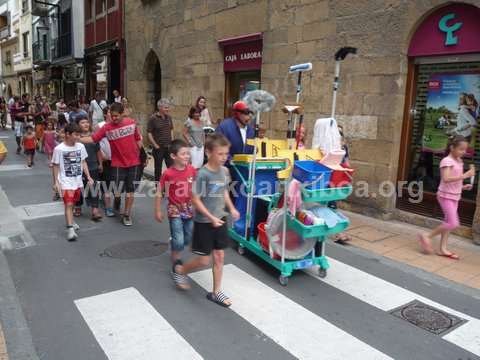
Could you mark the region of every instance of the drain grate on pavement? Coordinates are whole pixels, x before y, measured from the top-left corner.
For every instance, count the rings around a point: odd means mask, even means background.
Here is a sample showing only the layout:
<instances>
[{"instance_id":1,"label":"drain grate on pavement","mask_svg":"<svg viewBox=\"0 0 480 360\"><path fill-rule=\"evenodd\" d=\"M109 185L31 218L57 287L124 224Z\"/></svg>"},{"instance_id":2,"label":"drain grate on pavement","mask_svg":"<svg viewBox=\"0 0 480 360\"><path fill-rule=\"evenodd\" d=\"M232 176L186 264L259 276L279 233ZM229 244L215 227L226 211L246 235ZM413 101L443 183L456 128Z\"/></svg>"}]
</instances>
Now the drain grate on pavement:
<instances>
[{"instance_id":1,"label":"drain grate on pavement","mask_svg":"<svg viewBox=\"0 0 480 360\"><path fill-rule=\"evenodd\" d=\"M168 250L168 244L156 241L144 240L142 241L131 241L119 244L114 245L105 249L101 256L105 256L118 259L138 259L158 256L164 253Z\"/></svg>"},{"instance_id":2,"label":"drain grate on pavement","mask_svg":"<svg viewBox=\"0 0 480 360\"><path fill-rule=\"evenodd\" d=\"M396 309L391 310L390 313L396 317L405 320L418 327L437 335L443 335L453 330L468 321L448 313L416 300L413 301Z\"/></svg>"}]
</instances>

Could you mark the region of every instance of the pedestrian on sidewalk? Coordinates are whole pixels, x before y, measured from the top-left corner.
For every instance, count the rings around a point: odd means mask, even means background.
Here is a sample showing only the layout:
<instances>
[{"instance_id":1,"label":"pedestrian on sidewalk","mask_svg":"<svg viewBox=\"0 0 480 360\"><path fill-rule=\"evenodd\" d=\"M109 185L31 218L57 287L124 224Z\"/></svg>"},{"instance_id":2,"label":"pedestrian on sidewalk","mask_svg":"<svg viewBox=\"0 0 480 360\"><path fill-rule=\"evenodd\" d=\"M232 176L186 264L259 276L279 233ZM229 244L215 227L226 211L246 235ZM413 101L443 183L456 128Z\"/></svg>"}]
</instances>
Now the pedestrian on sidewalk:
<instances>
[{"instance_id":1,"label":"pedestrian on sidewalk","mask_svg":"<svg viewBox=\"0 0 480 360\"><path fill-rule=\"evenodd\" d=\"M184 265L178 259L172 268L172 274L175 284L182 289L188 289L190 286L186 275L199 269L209 265L213 257L213 291L207 294L207 298L221 306L226 307L231 306L232 302L221 290L224 261L224 250L228 245L228 233L225 208L228 208L234 222L239 219L240 215L234 206L229 196L228 185L230 181L229 170L223 166L228 159L230 143L222 134L213 134L207 138L205 145L208 158L207 164L199 170L193 189L192 202L195 208L194 217L194 225L192 245L192 252L199 255Z\"/></svg>"},{"instance_id":2,"label":"pedestrian on sidewalk","mask_svg":"<svg viewBox=\"0 0 480 360\"><path fill-rule=\"evenodd\" d=\"M65 207L65 213L67 232L66 236L68 241L75 241L78 236L76 232L80 228L73 220L73 208L76 202L80 199L83 186L82 178L85 173L89 185L93 185L93 179L91 179L87 165L85 160L88 155L84 145L78 142L80 130L77 124L69 124L64 128L65 138L62 143L55 147L52 160L54 175L56 183L54 188L62 194Z\"/></svg>"},{"instance_id":3,"label":"pedestrian on sidewalk","mask_svg":"<svg viewBox=\"0 0 480 360\"><path fill-rule=\"evenodd\" d=\"M102 182L101 189L103 204L105 211L105 215L108 217L114 217L115 215L112 207L111 186L111 150L109 142L107 138L103 138L99 143L102 156L102 165L99 169L101 182ZM100 122L94 130L95 131L104 126L106 122ZM106 118L107 121L111 120L109 114Z\"/></svg>"},{"instance_id":4,"label":"pedestrian on sidewalk","mask_svg":"<svg viewBox=\"0 0 480 360\"><path fill-rule=\"evenodd\" d=\"M99 123L105 121L104 114L104 109L106 109L108 105L107 104L105 100L104 100L101 92L96 92L95 97L90 103L89 111L89 115L91 120L94 127Z\"/></svg>"},{"instance_id":5,"label":"pedestrian on sidewalk","mask_svg":"<svg viewBox=\"0 0 480 360\"><path fill-rule=\"evenodd\" d=\"M84 175L83 180L84 191L83 195L76 204L74 208L74 216L80 217L83 203L83 197L85 197L86 203L91 209L91 219L96 222L100 221L102 217L99 210L99 202L100 190L98 185L100 180L100 173L102 161L102 154L100 150L100 145L97 143L87 143L85 146L88 156L86 161L90 176L94 183L91 185L88 184L88 180ZM86 113L85 114L76 116L76 121L79 126L80 134L80 142L83 137L90 137L92 133L91 128L91 124Z\"/></svg>"},{"instance_id":6,"label":"pedestrian on sidewalk","mask_svg":"<svg viewBox=\"0 0 480 360\"><path fill-rule=\"evenodd\" d=\"M191 107L189 113L188 117L184 124L183 136L185 140L190 148L192 166L197 169L202 168L204 161L204 147L205 139L204 124L200 117L200 109L196 107Z\"/></svg>"},{"instance_id":7,"label":"pedestrian on sidewalk","mask_svg":"<svg viewBox=\"0 0 480 360\"><path fill-rule=\"evenodd\" d=\"M7 125L7 105L4 97L2 96L0 96L0 121L2 129L5 130Z\"/></svg>"},{"instance_id":8,"label":"pedestrian on sidewalk","mask_svg":"<svg viewBox=\"0 0 480 360\"><path fill-rule=\"evenodd\" d=\"M11 112L12 124L16 124L14 126L15 132L17 147L16 153L19 155L22 149L21 146L21 142L26 124L25 115L27 114L23 112L23 107L21 101L19 97L15 96L14 99L14 103L11 108Z\"/></svg>"},{"instance_id":9,"label":"pedestrian on sidewalk","mask_svg":"<svg viewBox=\"0 0 480 360\"><path fill-rule=\"evenodd\" d=\"M170 106L170 101L167 99L160 99L157 103L157 110L150 118L147 124L147 136L149 141L153 148L152 154L154 159L154 175L156 184L158 184L162 171L162 166L164 160L167 168L171 166L172 161L169 155L169 146L173 138L173 124L172 119L169 114Z\"/></svg>"},{"instance_id":10,"label":"pedestrian on sidewalk","mask_svg":"<svg viewBox=\"0 0 480 360\"><path fill-rule=\"evenodd\" d=\"M132 226L131 213L134 201L134 194L140 179L141 167L140 158L140 149L143 145L141 136L135 120L124 116L123 113L124 109L122 103L113 103L110 108L110 112L111 122L108 122L97 131L90 137L82 137L81 140L84 144L92 142L100 142L103 138L107 138L109 142L111 150L111 180L115 185L115 196L120 197L122 192L126 192L125 201L125 205L122 218L123 225L128 226Z\"/></svg>"},{"instance_id":11,"label":"pedestrian on sidewalk","mask_svg":"<svg viewBox=\"0 0 480 360\"><path fill-rule=\"evenodd\" d=\"M44 140L43 138L44 146L44 151L48 158L49 167L52 167L51 162L53 154L53 151L56 145L55 143L56 133L54 123L55 119L51 117L47 120L46 126L46 130L44 132Z\"/></svg>"},{"instance_id":12,"label":"pedestrian on sidewalk","mask_svg":"<svg viewBox=\"0 0 480 360\"><path fill-rule=\"evenodd\" d=\"M450 137L446 152L446 157L442 159L439 166L440 168L441 179L437 194L437 199L444 214L444 219L443 223L434 229L427 235L423 234L419 235L420 244L423 250L427 254L433 253L432 242L433 237L440 235L441 239L438 255L456 260L460 259L458 255L448 250L448 240L450 232L459 227L458 205L463 190L471 191L474 185L470 184L463 185L463 180L471 178L475 175L475 169L473 164L468 171L464 172L464 164L462 159L467 152L469 144L466 138L460 135Z\"/></svg>"},{"instance_id":13,"label":"pedestrian on sidewalk","mask_svg":"<svg viewBox=\"0 0 480 360\"><path fill-rule=\"evenodd\" d=\"M163 172L160 180L160 184L157 188L155 199L155 217L158 222L162 222L164 218L162 210L162 193L167 194L168 199L167 212L170 228L170 237L171 257L172 265L181 259L181 253L191 242L193 230L193 220L192 187L196 174L196 170L190 163L190 150L187 143L182 140L174 140L171 145L169 151L173 162L172 166Z\"/></svg>"},{"instance_id":14,"label":"pedestrian on sidewalk","mask_svg":"<svg viewBox=\"0 0 480 360\"><path fill-rule=\"evenodd\" d=\"M200 110L200 118L205 126L212 126L212 122L211 118L212 118L209 110L207 106L207 101L205 97L200 95L197 99L195 106L197 108Z\"/></svg>"},{"instance_id":15,"label":"pedestrian on sidewalk","mask_svg":"<svg viewBox=\"0 0 480 360\"><path fill-rule=\"evenodd\" d=\"M32 126L28 125L25 129L25 133L23 137L22 136L21 146L23 147L25 155L27 155L27 166L31 168L34 164L34 157L37 145L37 141L35 133Z\"/></svg>"}]
</instances>

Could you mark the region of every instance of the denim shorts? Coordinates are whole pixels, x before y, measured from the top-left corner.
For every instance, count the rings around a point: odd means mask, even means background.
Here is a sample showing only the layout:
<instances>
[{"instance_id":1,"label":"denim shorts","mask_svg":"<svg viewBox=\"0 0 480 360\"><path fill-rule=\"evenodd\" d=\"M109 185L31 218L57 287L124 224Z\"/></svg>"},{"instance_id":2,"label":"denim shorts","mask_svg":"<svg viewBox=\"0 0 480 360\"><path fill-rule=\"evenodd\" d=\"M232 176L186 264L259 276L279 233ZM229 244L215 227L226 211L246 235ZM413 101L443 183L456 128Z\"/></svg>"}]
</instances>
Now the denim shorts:
<instances>
[{"instance_id":1,"label":"denim shorts","mask_svg":"<svg viewBox=\"0 0 480 360\"><path fill-rule=\"evenodd\" d=\"M183 251L185 247L191 243L193 231L193 219L183 219L179 217L175 218L171 218L169 219L171 238L171 251Z\"/></svg>"}]
</instances>

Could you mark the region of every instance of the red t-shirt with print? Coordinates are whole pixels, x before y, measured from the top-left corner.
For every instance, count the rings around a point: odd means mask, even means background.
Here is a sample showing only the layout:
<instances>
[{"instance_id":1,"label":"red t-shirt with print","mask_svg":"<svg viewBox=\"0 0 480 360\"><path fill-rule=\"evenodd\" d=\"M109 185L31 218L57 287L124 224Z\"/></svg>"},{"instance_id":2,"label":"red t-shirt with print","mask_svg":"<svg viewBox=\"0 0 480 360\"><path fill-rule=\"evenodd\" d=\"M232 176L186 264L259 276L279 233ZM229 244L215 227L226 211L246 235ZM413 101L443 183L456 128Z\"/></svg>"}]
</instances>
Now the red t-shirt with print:
<instances>
[{"instance_id":1,"label":"red t-shirt with print","mask_svg":"<svg viewBox=\"0 0 480 360\"><path fill-rule=\"evenodd\" d=\"M167 210L169 218L179 217L186 218L193 218L192 193L192 188L196 175L196 170L192 165L188 165L182 170L177 169L173 166L167 169L162 175L160 181L160 185L162 190L164 189L167 194L169 201Z\"/></svg>"},{"instance_id":2,"label":"red t-shirt with print","mask_svg":"<svg viewBox=\"0 0 480 360\"><path fill-rule=\"evenodd\" d=\"M126 168L134 166L140 165L140 152L137 143L142 139L134 119L128 118L123 118L119 125L112 122L107 123L91 136L94 142L99 142L103 138L107 138L111 148L111 166L114 167Z\"/></svg>"}]
</instances>

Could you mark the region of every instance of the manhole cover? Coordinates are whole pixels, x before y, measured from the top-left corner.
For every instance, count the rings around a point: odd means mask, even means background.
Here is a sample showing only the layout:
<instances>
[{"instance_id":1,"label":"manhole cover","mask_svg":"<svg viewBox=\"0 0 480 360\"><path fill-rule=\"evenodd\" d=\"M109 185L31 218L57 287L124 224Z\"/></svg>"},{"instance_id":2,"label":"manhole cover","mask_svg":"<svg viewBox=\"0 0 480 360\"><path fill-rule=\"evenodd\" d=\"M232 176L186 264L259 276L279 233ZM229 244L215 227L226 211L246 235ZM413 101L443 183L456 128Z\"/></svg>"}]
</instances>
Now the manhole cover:
<instances>
[{"instance_id":1,"label":"manhole cover","mask_svg":"<svg viewBox=\"0 0 480 360\"><path fill-rule=\"evenodd\" d=\"M442 335L452 330L466 322L466 320L445 312L423 303L419 301L414 301L394 310L390 311L391 314L427 331L437 335Z\"/></svg>"},{"instance_id":2,"label":"manhole cover","mask_svg":"<svg viewBox=\"0 0 480 360\"><path fill-rule=\"evenodd\" d=\"M158 256L164 253L168 250L168 244L155 241L144 240L146 241L132 241L119 244L107 248L100 256L106 256L118 259L137 259Z\"/></svg>"}]
</instances>

